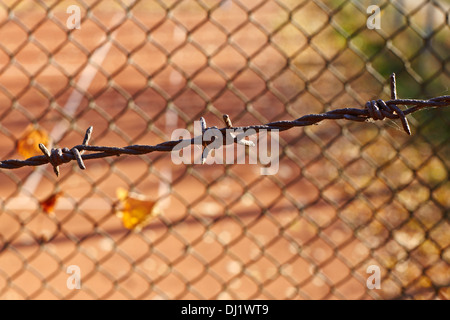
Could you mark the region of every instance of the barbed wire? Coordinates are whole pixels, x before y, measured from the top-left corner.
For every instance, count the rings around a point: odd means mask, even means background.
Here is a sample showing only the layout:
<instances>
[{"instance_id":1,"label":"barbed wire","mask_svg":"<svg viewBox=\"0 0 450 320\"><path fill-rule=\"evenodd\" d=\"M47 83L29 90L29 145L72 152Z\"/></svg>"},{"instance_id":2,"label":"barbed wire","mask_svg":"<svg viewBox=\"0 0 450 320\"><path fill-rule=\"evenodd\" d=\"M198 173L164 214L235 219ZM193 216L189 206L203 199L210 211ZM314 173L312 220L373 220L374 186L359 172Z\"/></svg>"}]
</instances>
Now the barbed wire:
<instances>
[{"instance_id":1,"label":"barbed wire","mask_svg":"<svg viewBox=\"0 0 450 320\"><path fill-rule=\"evenodd\" d=\"M285 120L272 122L262 125L256 125L233 127L231 120L227 114L223 116L226 127L219 129L215 127L207 127L205 119L201 117L202 136L210 129L218 129L223 136L225 144L238 143L252 145L249 141L243 139L243 135L230 135L230 131L247 131L252 129L256 132L263 130L271 131L275 130L284 131L295 127L310 126L325 120L333 120L344 119L353 121L364 122L369 120L400 119L405 132L410 136L411 132L406 115L416 112L425 108L445 107L450 105L450 96L440 96L426 100L412 99L398 99L397 95L395 74L390 75L391 100L386 101L379 99L366 102L364 109L350 108L335 109L321 114L312 114L303 116L295 120ZM194 144L198 143L200 137L168 141L155 145L133 145L122 147L92 146L88 145L93 129L92 125L87 130L82 144L71 148L52 148L50 152L42 143L38 145L44 155L31 157L25 160L10 160L0 161L0 169L16 169L27 166L38 166L50 163L53 167L55 174L59 176L59 166L66 163L76 160L81 170L85 170L84 160L97 159L114 156L127 155L138 155L147 154L155 151L164 152L172 151L176 146ZM214 139L209 142L200 139L205 150ZM405 110L400 110L399 105L412 107ZM202 163L204 163L204 156L205 152L202 152ZM95 152L88 154L82 154L86 151Z\"/></svg>"}]
</instances>

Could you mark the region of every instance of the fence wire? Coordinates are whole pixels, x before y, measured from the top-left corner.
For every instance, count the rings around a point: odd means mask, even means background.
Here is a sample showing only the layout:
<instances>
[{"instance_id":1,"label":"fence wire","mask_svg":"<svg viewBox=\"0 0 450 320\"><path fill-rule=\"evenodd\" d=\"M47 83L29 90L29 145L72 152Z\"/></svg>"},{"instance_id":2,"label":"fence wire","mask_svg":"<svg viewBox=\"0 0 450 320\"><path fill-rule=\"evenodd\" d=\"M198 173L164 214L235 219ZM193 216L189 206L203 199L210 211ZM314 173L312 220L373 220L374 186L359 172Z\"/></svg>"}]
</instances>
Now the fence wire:
<instances>
[{"instance_id":1,"label":"fence wire","mask_svg":"<svg viewBox=\"0 0 450 320\"><path fill-rule=\"evenodd\" d=\"M297 127L313 125L326 119L331 120L344 119L361 122L369 120L382 120L386 118L401 119L404 130L407 134L411 134L409 125L406 115L420 110L424 108L450 106L450 96L442 96L427 100L395 99L385 102L381 99L367 102L365 110L350 108L332 110L326 113L313 115L307 115L292 121L287 120L274 122L263 125L255 125L243 127L232 127L232 122L228 115L223 116L226 127L219 130L217 127L208 128L203 117L199 120L202 126L202 134L191 139L181 139L164 142L155 146L143 145L135 145L124 147L89 146L88 144L93 130L92 126L87 129L82 145L78 145L72 148L53 148L50 152L43 143L38 145L44 155L32 157L25 160L10 160L0 161L0 168L7 169L16 169L25 166L37 166L49 163L53 166L55 174L59 176L59 165L76 160L81 170L86 170L83 160L125 155L136 155L145 154L156 151L169 152L180 148L185 144L189 145L196 144L204 147L204 150L213 143L216 138L222 138L221 145L240 143L251 146L256 146L253 142L244 139L250 130L256 134L262 130L271 131L282 131ZM397 106L399 104L415 104L414 108L409 109L404 112ZM217 129L217 137L210 133L211 137L207 138L208 132ZM395 73L391 77L391 87L395 88ZM93 151L97 152L82 156L83 151ZM392 97L397 97L396 91L392 90ZM210 147L211 151L218 147ZM202 155L205 159L207 154ZM240 131L240 135L235 133Z\"/></svg>"},{"instance_id":2,"label":"fence wire","mask_svg":"<svg viewBox=\"0 0 450 320\"><path fill-rule=\"evenodd\" d=\"M450 49L449 1L358 1L239 0L99 1L0 1L0 167L7 170L0 170L0 298L5 299L354 299L448 299L450 295L449 239L450 159L449 108L430 108L449 105ZM168 153L150 152L172 150L171 133L178 128L192 129L199 117L209 124L225 123L222 133L231 128L279 129L279 170L273 175L260 175L261 164L173 164ZM144 212L154 216L139 230L130 230L131 215ZM49 136L35 155L23 156L21 145L37 146L36 132ZM370 4L381 10L380 27L368 28L371 15ZM70 286L73 267L80 271L81 288ZM369 285L380 270L380 288ZM396 72L399 95L411 99L399 99L392 72ZM60 171L57 166L77 160ZM156 203L161 213L151 211ZM383 121L361 124L370 119ZM110 155L134 154L117 158Z\"/></svg>"}]
</instances>

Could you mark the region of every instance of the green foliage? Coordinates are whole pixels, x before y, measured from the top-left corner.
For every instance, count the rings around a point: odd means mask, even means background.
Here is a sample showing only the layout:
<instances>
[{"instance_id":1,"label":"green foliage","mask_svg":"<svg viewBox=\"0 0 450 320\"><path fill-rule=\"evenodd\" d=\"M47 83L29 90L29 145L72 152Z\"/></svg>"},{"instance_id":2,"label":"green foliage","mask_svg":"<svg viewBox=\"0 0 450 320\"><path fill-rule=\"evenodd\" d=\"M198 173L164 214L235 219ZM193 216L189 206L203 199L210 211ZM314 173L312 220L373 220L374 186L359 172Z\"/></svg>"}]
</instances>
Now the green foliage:
<instances>
[{"instance_id":1,"label":"green foliage","mask_svg":"<svg viewBox=\"0 0 450 320\"><path fill-rule=\"evenodd\" d=\"M364 26L365 20L361 22L361 13L352 2L342 3L342 1L324 1L330 8L339 9L332 18L349 36L349 42L371 66L374 71L387 80L394 71L397 76L397 87L399 96L405 98L427 99L431 97L450 94L450 76L449 72L450 64L449 60L450 56L450 28L445 19L445 13L437 6L426 5L419 10L411 11L412 3L403 2L403 7L384 2L376 3L381 9L381 28L377 30L370 30ZM432 110L414 115L417 126L416 130L438 144L450 139L450 109Z\"/></svg>"}]
</instances>

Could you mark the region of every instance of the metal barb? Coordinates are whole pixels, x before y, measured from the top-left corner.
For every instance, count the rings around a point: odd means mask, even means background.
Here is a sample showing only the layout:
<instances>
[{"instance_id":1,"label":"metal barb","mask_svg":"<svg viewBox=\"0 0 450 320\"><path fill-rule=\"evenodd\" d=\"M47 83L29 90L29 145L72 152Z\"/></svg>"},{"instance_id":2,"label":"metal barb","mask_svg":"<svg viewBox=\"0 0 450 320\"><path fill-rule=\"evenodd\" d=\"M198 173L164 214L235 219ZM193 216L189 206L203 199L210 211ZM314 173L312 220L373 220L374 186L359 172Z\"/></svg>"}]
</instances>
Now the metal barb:
<instances>
[{"instance_id":1,"label":"metal barb","mask_svg":"<svg viewBox=\"0 0 450 320\"><path fill-rule=\"evenodd\" d=\"M396 77L395 73L392 73L390 77L390 82L391 96L391 100L396 100L397 98L396 78Z\"/></svg>"},{"instance_id":2,"label":"metal barb","mask_svg":"<svg viewBox=\"0 0 450 320\"><path fill-rule=\"evenodd\" d=\"M93 131L93 126L90 126L86 131L84 139L82 145L88 145L90 139Z\"/></svg>"},{"instance_id":3,"label":"metal barb","mask_svg":"<svg viewBox=\"0 0 450 320\"><path fill-rule=\"evenodd\" d=\"M204 133L207 129L207 127L206 120L202 117L201 116L200 121L202 134L204 134Z\"/></svg>"},{"instance_id":4,"label":"metal barb","mask_svg":"<svg viewBox=\"0 0 450 320\"><path fill-rule=\"evenodd\" d=\"M80 168L80 169L85 170L86 168L84 164L83 159L82 159L80 151L76 148L73 148L71 151L72 153L75 157Z\"/></svg>"},{"instance_id":5,"label":"metal barb","mask_svg":"<svg viewBox=\"0 0 450 320\"><path fill-rule=\"evenodd\" d=\"M224 116L223 114L223 119L225 124L227 128L232 128L232 123L230 118L229 115L225 114Z\"/></svg>"},{"instance_id":6,"label":"metal barb","mask_svg":"<svg viewBox=\"0 0 450 320\"><path fill-rule=\"evenodd\" d=\"M44 153L44 155L47 159L48 162L52 164L54 172L55 173L57 177L59 177L60 171L59 172L59 167L56 163L56 157L54 152L53 151L51 152L48 150L44 144L40 143L39 146L40 150Z\"/></svg>"}]
</instances>

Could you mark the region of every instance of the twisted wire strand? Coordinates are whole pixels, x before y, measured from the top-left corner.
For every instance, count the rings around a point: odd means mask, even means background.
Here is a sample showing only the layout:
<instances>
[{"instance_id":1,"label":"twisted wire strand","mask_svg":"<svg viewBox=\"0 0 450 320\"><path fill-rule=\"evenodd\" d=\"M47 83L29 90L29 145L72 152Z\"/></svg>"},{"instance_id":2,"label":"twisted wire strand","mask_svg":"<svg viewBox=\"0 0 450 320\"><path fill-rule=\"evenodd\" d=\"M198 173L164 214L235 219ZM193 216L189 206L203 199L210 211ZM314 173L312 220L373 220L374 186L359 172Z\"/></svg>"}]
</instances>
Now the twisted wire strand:
<instances>
[{"instance_id":1,"label":"twisted wire strand","mask_svg":"<svg viewBox=\"0 0 450 320\"><path fill-rule=\"evenodd\" d=\"M367 102L364 109L350 108L345 108L333 110L320 114L310 114L291 121L287 120L277 121L261 125L253 125L233 128L231 120L228 115L224 115L223 119L226 127L219 129L224 138L228 136L230 130L246 131L252 129L256 132L263 130L271 131L273 130L284 131L295 127L310 126L325 120L335 120L344 119L352 121L364 122L369 120L400 119L405 132L410 135L411 133L406 116L423 109L450 106L450 96L439 96L428 100L410 99L397 99L395 79L395 73L390 76L391 88L391 100L385 101L380 99ZM76 160L80 169L85 170L84 160L97 159L114 156L127 155L141 155L156 151L163 152L169 152L182 142L184 146L191 144L197 144L199 137L168 141L155 145L133 145L122 147L90 146L88 143L92 134L93 126L87 129L82 145L75 146L71 149L65 148L55 148L50 151L41 143L39 147L44 155L31 157L25 160L10 160L0 161L0 169L16 169L26 166L38 166L50 163L53 167L55 174L59 177L59 166L66 163ZM243 141L238 135L224 141L231 143L239 143ZM205 119L201 117L202 136L208 129ZM405 110L400 110L399 105L412 106ZM203 142L203 148L207 148L208 144ZM82 154L86 151L94 152L89 154Z\"/></svg>"}]
</instances>

